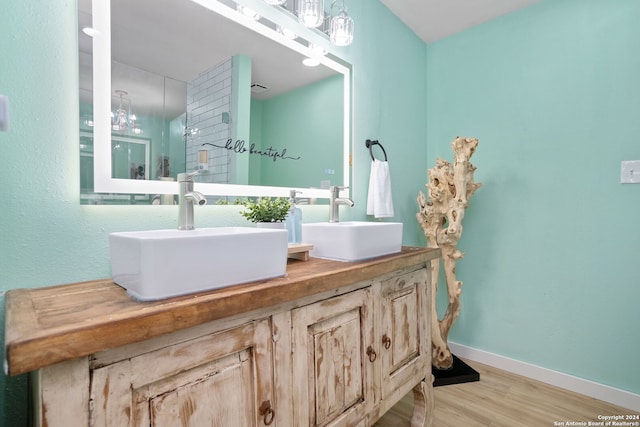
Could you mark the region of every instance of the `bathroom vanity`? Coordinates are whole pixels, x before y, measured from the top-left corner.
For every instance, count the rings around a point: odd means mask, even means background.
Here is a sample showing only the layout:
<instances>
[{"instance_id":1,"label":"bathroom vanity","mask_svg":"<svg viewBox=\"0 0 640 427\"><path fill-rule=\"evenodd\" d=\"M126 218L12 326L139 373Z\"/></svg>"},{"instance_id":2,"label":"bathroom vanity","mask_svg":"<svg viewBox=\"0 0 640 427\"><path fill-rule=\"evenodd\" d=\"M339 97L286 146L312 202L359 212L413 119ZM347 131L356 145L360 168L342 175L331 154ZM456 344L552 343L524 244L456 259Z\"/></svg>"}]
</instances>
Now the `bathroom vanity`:
<instances>
[{"instance_id":1,"label":"bathroom vanity","mask_svg":"<svg viewBox=\"0 0 640 427\"><path fill-rule=\"evenodd\" d=\"M412 389L415 399L412 426L430 426L433 409L430 326L430 262L441 255L438 249L403 247L402 252L369 260L348 263L312 258L307 261L289 260L287 276L153 302L137 302L109 279L37 289L15 289L6 293L6 367L11 375L30 372L36 425L57 426L279 426L370 426Z\"/></svg>"}]
</instances>

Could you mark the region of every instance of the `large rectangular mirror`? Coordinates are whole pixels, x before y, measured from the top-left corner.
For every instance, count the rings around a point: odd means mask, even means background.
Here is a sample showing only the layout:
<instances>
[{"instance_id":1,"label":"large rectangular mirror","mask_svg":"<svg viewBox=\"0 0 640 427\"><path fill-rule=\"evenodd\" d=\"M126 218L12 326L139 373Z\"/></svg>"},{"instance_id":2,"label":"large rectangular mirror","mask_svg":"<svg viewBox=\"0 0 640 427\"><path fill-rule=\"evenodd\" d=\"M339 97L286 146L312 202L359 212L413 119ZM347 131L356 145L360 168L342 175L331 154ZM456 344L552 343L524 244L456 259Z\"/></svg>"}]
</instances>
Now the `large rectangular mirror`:
<instances>
[{"instance_id":1,"label":"large rectangular mirror","mask_svg":"<svg viewBox=\"0 0 640 427\"><path fill-rule=\"evenodd\" d=\"M280 14L282 22L268 20L254 21L239 13L228 0L164 0L161 8L155 0L78 0L80 86L81 184L83 203L120 203L124 200L142 204L174 199L158 196L175 194L179 191L175 178L180 172L200 170L195 187L208 196L288 196L290 188L301 191L303 198L328 198L328 185L349 186L350 126L350 66L334 57L317 56L304 39L292 40L275 30L275 24L298 23L285 13ZM321 65L314 67L303 66L302 59L314 56L319 59ZM90 36L84 33L91 27Z\"/></svg>"}]
</instances>

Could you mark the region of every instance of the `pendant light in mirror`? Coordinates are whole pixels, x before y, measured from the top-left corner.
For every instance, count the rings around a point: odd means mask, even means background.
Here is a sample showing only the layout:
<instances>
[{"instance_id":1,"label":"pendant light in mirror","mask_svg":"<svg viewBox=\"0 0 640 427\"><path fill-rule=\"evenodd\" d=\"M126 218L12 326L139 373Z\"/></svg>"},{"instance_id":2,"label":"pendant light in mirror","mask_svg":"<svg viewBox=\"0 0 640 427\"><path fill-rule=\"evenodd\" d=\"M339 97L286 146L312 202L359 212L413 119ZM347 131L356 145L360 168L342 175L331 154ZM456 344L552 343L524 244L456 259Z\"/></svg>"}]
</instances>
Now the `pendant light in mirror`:
<instances>
[{"instance_id":1,"label":"pendant light in mirror","mask_svg":"<svg viewBox=\"0 0 640 427\"><path fill-rule=\"evenodd\" d=\"M118 106L111 113L111 129L120 133L129 133L138 135L144 132L136 125L137 117L132 111L131 100L124 97L128 95L127 91L118 89L114 91L118 99Z\"/></svg>"}]
</instances>

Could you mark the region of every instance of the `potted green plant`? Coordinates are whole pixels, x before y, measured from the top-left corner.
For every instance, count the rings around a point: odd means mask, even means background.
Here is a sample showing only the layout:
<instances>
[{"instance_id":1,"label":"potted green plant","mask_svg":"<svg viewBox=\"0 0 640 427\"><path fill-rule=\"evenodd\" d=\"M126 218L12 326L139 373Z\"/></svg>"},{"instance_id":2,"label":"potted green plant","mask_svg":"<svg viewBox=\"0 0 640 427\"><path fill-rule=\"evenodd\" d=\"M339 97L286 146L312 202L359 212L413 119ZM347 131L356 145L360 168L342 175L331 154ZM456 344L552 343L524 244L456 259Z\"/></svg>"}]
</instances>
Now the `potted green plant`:
<instances>
[{"instance_id":1,"label":"potted green plant","mask_svg":"<svg viewBox=\"0 0 640 427\"><path fill-rule=\"evenodd\" d=\"M239 213L249 220L255 223L260 227L280 228L284 228L283 222L292 206L292 203L286 198L277 198L273 199L269 197L263 197L256 200L246 200L241 204L247 209Z\"/></svg>"}]
</instances>

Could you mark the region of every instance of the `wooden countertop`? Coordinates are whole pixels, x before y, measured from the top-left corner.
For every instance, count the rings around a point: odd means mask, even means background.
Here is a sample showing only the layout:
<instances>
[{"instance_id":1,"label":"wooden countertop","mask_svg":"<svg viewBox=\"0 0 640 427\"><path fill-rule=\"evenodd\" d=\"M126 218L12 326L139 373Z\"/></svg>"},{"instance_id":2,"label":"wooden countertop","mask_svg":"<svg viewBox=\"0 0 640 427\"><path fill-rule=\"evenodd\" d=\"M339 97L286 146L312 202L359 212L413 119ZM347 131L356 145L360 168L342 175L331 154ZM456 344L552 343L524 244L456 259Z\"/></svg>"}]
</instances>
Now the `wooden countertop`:
<instances>
[{"instance_id":1,"label":"wooden countertop","mask_svg":"<svg viewBox=\"0 0 640 427\"><path fill-rule=\"evenodd\" d=\"M289 260L286 277L248 283L211 291L150 302L139 302L131 298L125 290L108 279L34 289L16 289L8 291L6 297L5 354L9 375L17 375L57 363L184 329L211 321L294 300L373 278L413 265L427 262L440 256L440 249L404 247L400 253L363 261L347 263L311 258L307 261Z\"/></svg>"}]
</instances>

